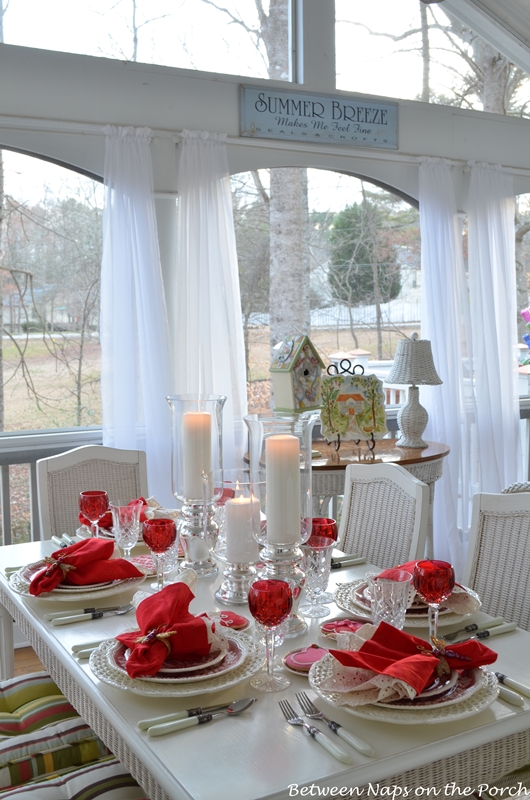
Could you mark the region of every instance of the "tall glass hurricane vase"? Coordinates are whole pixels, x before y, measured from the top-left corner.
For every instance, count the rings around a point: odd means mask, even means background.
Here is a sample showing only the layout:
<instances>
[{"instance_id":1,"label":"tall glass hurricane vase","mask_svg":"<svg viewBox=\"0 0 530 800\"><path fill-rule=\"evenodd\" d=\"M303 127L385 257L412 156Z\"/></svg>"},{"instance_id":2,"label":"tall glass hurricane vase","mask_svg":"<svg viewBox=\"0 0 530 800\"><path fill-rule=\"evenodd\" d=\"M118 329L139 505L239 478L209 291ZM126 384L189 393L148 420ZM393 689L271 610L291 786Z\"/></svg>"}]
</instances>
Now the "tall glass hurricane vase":
<instances>
[{"instance_id":1,"label":"tall glass hurricane vase","mask_svg":"<svg viewBox=\"0 0 530 800\"><path fill-rule=\"evenodd\" d=\"M265 491L264 520L261 525L259 541L262 546L260 557L264 567L259 574L265 580L288 580L292 586L293 604L286 628L286 636L295 636L306 631L307 625L297 612L300 595L305 583L305 575L299 567L302 557L300 545L308 539L311 533L312 517L311 458L312 450L312 429L318 416L314 411L298 415L276 413L268 415L255 414L244 417L249 433L248 459L251 481L261 482L265 473L266 487Z\"/></svg>"},{"instance_id":2,"label":"tall glass hurricane vase","mask_svg":"<svg viewBox=\"0 0 530 800\"><path fill-rule=\"evenodd\" d=\"M167 398L171 411L172 439L172 484L174 497L182 503L182 514L179 524L179 528L184 557L182 568L193 568L201 578L216 574L217 566L211 555L216 542L218 527L214 519L215 511L215 500L214 496L204 498L202 475L213 470L222 470L222 414L226 396L200 394L196 395L175 395Z\"/></svg>"}]
</instances>

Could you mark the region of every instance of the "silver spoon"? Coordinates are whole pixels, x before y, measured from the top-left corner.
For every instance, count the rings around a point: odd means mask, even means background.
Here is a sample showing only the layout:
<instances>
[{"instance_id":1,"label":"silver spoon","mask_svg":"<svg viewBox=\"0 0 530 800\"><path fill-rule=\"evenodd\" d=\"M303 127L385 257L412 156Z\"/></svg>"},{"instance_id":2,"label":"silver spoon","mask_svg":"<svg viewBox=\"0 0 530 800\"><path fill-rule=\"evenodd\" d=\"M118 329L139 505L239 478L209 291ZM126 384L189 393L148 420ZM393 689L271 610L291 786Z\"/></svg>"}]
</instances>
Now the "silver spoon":
<instances>
[{"instance_id":1,"label":"silver spoon","mask_svg":"<svg viewBox=\"0 0 530 800\"><path fill-rule=\"evenodd\" d=\"M232 716L236 716L245 710L256 701L256 698L244 698L234 703L225 710L215 713L202 714L185 719L151 726L146 730L149 736L157 736L162 735L208 722L216 717L225 715Z\"/></svg>"}]
</instances>

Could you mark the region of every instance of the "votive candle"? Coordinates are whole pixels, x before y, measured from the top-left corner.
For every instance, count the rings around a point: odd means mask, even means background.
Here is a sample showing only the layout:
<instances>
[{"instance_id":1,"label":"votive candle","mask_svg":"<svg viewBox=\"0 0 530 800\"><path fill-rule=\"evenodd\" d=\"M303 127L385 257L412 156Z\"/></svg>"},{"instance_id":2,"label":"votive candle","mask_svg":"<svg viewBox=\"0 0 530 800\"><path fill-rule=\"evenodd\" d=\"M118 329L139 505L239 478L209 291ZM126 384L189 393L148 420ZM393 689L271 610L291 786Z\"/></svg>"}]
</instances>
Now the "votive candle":
<instances>
[{"instance_id":1,"label":"votive candle","mask_svg":"<svg viewBox=\"0 0 530 800\"><path fill-rule=\"evenodd\" d=\"M227 500L225 504L226 534L226 558L228 563L237 564L246 564L257 561L259 550L258 544L252 534L252 529L258 530L260 522L260 504L258 499L252 496L248 497L241 495Z\"/></svg>"}]
</instances>

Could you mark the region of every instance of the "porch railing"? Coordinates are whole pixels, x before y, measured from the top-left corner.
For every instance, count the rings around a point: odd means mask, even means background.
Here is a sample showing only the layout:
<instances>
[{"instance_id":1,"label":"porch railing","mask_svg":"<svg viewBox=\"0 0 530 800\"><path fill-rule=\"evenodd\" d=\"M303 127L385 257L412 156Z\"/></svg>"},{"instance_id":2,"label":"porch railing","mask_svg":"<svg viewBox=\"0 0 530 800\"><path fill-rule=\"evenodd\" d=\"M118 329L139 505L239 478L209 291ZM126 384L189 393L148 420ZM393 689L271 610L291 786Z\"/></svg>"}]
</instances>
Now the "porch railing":
<instances>
[{"instance_id":1,"label":"porch railing","mask_svg":"<svg viewBox=\"0 0 530 800\"><path fill-rule=\"evenodd\" d=\"M12 544L12 528L10 478L10 465L25 464L29 465L29 486L31 521L31 539L35 541L40 539L40 529L38 507L36 475L36 464L37 460L64 452L83 445L102 443L102 430L100 427L62 429L55 431L21 431L5 433L0 436L0 503L2 519L3 545Z\"/></svg>"}]
</instances>

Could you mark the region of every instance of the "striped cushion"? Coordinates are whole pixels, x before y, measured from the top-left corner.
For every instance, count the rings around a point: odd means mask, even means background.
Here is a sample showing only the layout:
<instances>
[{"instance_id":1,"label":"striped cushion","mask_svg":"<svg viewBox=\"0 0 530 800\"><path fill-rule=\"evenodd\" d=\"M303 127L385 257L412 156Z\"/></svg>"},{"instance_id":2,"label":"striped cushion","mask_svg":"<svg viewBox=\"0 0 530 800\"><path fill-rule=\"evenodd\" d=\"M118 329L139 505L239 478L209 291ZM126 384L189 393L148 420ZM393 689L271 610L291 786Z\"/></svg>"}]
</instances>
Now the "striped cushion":
<instances>
[{"instance_id":1,"label":"striped cushion","mask_svg":"<svg viewBox=\"0 0 530 800\"><path fill-rule=\"evenodd\" d=\"M110 752L104 744L81 718L70 719L32 733L6 739L0 742L0 793L7 788L17 786L49 773L55 773L84 765L108 756Z\"/></svg>"},{"instance_id":2,"label":"striped cushion","mask_svg":"<svg viewBox=\"0 0 530 800\"><path fill-rule=\"evenodd\" d=\"M17 788L0 795L1 800L73 800L140 800L147 800L145 793L138 785L117 759L111 756L108 760L98 762L69 773L42 781Z\"/></svg>"},{"instance_id":3,"label":"striped cushion","mask_svg":"<svg viewBox=\"0 0 530 800\"><path fill-rule=\"evenodd\" d=\"M0 683L0 736L13 736L33 731L61 720L79 716L75 710L61 693L59 689L46 672L40 672L14 678Z\"/></svg>"}]
</instances>

